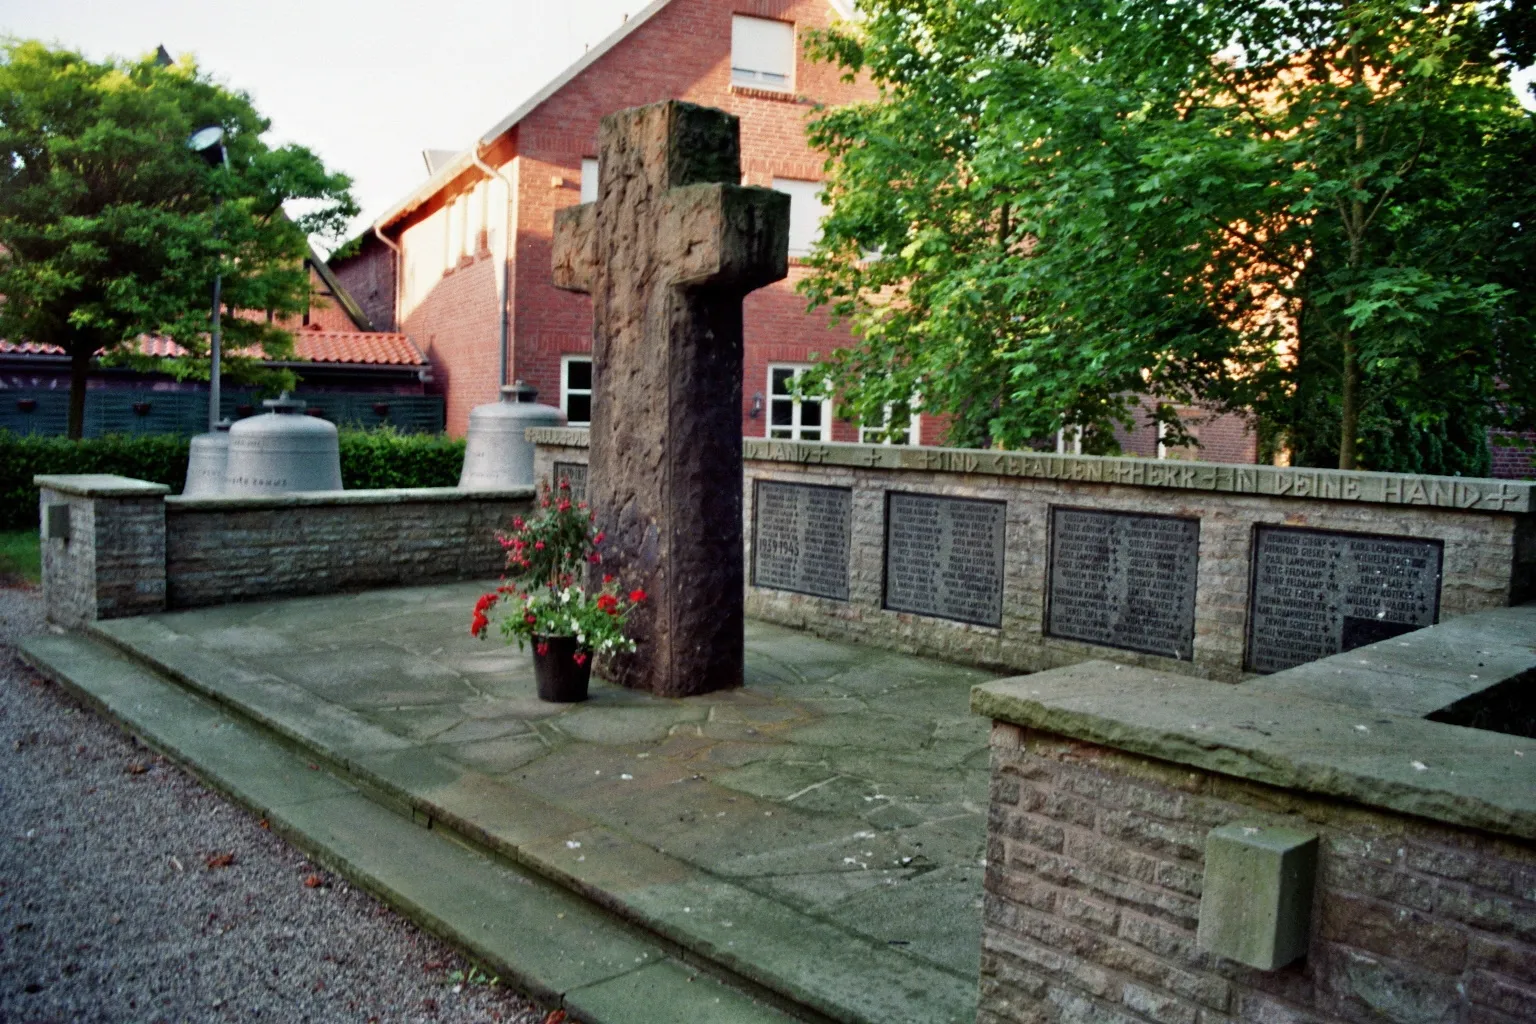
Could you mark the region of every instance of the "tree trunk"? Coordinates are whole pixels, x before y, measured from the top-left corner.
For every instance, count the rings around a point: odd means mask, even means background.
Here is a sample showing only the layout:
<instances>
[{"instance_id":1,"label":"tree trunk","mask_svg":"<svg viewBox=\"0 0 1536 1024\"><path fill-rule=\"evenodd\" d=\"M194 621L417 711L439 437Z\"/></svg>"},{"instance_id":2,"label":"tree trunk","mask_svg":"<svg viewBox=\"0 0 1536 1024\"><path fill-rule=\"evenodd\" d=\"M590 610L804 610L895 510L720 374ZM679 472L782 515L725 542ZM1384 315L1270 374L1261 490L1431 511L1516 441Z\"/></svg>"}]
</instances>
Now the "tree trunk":
<instances>
[{"instance_id":1,"label":"tree trunk","mask_svg":"<svg viewBox=\"0 0 1536 1024\"><path fill-rule=\"evenodd\" d=\"M93 354L93 348L88 343L78 343L71 349L70 374L70 386L67 428L67 437L72 440L80 440L83 436L88 371Z\"/></svg>"},{"instance_id":2,"label":"tree trunk","mask_svg":"<svg viewBox=\"0 0 1536 1024\"><path fill-rule=\"evenodd\" d=\"M1359 418L1359 367L1358 356L1352 332L1346 332L1343 342L1343 360L1341 390L1341 421L1338 468L1342 470L1353 470L1357 468L1356 446Z\"/></svg>"}]
</instances>

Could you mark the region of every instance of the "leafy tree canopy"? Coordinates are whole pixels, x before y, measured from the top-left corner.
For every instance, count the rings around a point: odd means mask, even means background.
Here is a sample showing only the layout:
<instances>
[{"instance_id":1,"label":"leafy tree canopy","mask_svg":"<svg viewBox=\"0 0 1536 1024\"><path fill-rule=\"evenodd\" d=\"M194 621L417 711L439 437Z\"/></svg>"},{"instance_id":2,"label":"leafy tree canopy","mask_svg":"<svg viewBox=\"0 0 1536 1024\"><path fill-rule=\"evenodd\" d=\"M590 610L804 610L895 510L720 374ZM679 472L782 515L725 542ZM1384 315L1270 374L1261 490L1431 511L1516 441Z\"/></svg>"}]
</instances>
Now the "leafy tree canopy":
<instances>
[{"instance_id":1,"label":"leafy tree canopy","mask_svg":"<svg viewBox=\"0 0 1536 1024\"><path fill-rule=\"evenodd\" d=\"M70 51L14 39L0 42L0 297L0 337L59 345L70 354L72 370L70 435L78 438L83 420L85 376L94 353L125 358L132 343L145 334L172 337L193 355L169 367L174 372L205 375L210 296L213 277L222 274L224 306L221 321L234 377L254 374L255 361L238 357L238 350L260 344L269 358L291 353L292 338L262 318L234 316L233 310L270 311L279 316L302 313L308 301L307 236L338 236L356 210L347 176L327 171L317 156L301 146L270 147L262 137L269 127L245 94L222 87L188 59L166 66L151 57L96 62ZM211 168L185 146L191 132L211 124L224 128L229 165Z\"/></svg>"},{"instance_id":2,"label":"leafy tree canopy","mask_svg":"<svg viewBox=\"0 0 1536 1024\"><path fill-rule=\"evenodd\" d=\"M1509 88L1510 52L1531 44L1520 4L1429 3L1418 0L866 0L862 23L817 36L812 50L879 85L881 101L822 112L810 131L829 158L828 215L803 293L855 325L860 343L831 357L802 387L835 384L847 414L878 424L887 406L920 394L924 410L951 414L953 442L1025 447L1065 426L1082 426L1087 450L1114 450L1113 426L1128 423L1140 398L1247 412L1301 464L1448 472L1486 471L1486 428L1530 424L1536 395L1531 222L1536 215L1536 128ZM1181 441L1178 417L1162 403L1155 413Z\"/></svg>"}]
</instances>

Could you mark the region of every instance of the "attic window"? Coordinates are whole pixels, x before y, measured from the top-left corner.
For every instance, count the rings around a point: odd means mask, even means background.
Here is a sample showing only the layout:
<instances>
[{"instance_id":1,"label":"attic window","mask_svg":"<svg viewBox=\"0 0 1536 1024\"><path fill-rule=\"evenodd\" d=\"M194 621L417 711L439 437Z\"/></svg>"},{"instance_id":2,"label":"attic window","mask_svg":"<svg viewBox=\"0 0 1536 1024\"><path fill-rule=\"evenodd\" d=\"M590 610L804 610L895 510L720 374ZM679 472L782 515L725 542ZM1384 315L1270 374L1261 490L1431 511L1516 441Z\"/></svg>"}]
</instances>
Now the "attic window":
<instances>
[{"instance_id":1,"label":"attic window","mask_svg":"<svg viewBox=\"0 0 1536 1024\"><path fill-rule=\"evenodd\" d=\"M732 82L738 85L788 91L793 87L793 74L795 59L795 29L790 23L734 14L732 24Z\"/></svg>"}]
</instances>

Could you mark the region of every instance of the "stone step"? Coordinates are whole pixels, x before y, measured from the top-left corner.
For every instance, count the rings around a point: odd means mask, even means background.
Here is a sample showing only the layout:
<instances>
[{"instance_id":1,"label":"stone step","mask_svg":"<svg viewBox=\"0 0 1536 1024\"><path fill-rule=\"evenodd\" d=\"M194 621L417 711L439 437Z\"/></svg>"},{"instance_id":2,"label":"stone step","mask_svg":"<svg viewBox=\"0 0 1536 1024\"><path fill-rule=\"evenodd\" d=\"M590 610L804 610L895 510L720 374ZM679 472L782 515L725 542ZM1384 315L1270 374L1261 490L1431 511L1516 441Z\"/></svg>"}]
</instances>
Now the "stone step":
<instances>
[{"instance_id":1,"label":"stone step","mask_svg":"<svg viewBox=\"0 0 1536 1024\"><path fill-rule=\"evenodd\" d=\"M616 918L590 900L523 867L466 844L457 837L392 810L356 783L228 708L188 690L113 647L86 635L42 635L22 641L21 656L38 671L67 688L111 721L188 769L206 784L268 821L273 830L315 859L456 946L514 988L589 1023L725 1021L766 1024L794 1019L678 956L676 948Z\"/></svg>"},{"instance_id":2,"label":"stone step","mask_svg":"<svg viewBox=\"0 0 1536 1024\"><path fill-rule=\"evenodd\" d=\"M178 684L271 733L397 813L458 836L467 843L579 895L672 948L680 956L803 1018L862 1024L969 1024L975 1016L977 979L942 969L708 872L545 799L505 778L481 774L435 753L424 752L354 712L284 680L243 667L238 659L214 657L150 617L107 620L90 625L91 635L162 678Z\"/></svg>"}]
</instances>

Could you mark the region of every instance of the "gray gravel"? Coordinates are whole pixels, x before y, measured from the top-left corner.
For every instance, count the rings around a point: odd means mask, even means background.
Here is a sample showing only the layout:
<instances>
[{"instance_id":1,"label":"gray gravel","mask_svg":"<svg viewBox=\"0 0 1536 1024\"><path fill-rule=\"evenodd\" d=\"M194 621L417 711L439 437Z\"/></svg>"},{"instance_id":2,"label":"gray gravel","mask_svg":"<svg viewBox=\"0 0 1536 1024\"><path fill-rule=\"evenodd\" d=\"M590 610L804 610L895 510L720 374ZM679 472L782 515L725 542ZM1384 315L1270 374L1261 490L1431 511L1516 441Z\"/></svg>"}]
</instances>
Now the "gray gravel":
<instances>
[{"instance_id":1,"label":"gray gravel","mask_svg":"<svg viewBox=\"0 0 1536 1024\"><path fill-rule=\"evenodd\" d=\"M0 1022L49 1022L394 1022L542 1024L547 1015L525 999L470 978L471 966L447 946L340 879L317 868L249 815L120 733L20 664L10 648L16 637L42 629L36 591L0 589ZM234 855L227 867L211 858Z\"/></svg>"}]
</instances>

